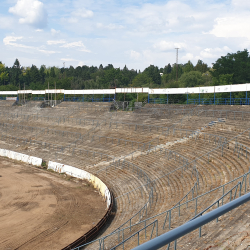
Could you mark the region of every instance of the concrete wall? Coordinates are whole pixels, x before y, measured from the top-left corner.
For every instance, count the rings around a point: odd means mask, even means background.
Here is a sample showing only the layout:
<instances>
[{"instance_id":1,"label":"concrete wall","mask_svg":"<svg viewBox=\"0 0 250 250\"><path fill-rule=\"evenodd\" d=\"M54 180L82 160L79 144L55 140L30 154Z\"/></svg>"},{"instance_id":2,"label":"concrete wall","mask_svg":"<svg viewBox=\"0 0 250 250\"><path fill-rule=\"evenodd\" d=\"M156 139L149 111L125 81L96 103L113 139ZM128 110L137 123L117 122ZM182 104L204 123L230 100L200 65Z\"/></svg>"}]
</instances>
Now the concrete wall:
<instances>
[{"instance_id":1,"label":"concrete wall","mask_svg":"<svg viewBox=\"0 0 250 250\"><path fill-rule=\"evenodd\" d=\"M11 159L17 160L20 161L36 166L41 166L42 164L42 160L43 159L32 156L31 156L24 154L23 154L16 152L4 149L0 149L0 156L7 157Z\"/></svg>"},{"instance_id":2,"label":"concrete wall","mask_svg":"<svg viewBox=\"0 0 250 250\"><path fill-rule=\"evenodd\" d=\"M48 169L51 169L57 172L66 174L77 178L86 180L93 184L94 187L99 190L99 191L104 198L107 204L107 207L108 209L111 203L111 196L110 192L108 188L99 178L84 170L80 169L67 165L62 164L60 163L49 161L48 165Z\"/></svg>"},{"instance_id":3,"label":"concrete wall","mask_svg":"<svg viewBox=\"0 0 250 250\"><path fill-rule=\"evenodd\" d=\"M77 178L86 180L93 184L94 188L98 190L104 198L107 204L108 209L111 203L111 195L109 190L107 186L97 177L92 174L91 174L86 171L70 166L50 161L49 160L48 167L48 168L60 173L65 173L72 176ZM41 166L42 164L42 159L37 157L31 156L13 151L5 149L0 149L0 156L6 157L23 162L36 166Z\"/></svg>"}]
</instances>

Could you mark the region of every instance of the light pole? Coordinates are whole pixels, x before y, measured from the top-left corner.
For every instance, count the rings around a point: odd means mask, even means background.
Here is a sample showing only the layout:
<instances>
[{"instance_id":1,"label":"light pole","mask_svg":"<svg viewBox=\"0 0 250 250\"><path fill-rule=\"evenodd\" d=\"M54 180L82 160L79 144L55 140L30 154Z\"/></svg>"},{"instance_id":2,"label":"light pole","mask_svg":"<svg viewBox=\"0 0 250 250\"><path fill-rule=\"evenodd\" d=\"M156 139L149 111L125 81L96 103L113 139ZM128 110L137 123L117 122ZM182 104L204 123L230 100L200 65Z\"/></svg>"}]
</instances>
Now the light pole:
<instances>
[{"instance_id":1,"label":"light pole","mask_svg":"<svg viewBox=\"0 0 250 250\"><path fill-rule=\"evenodd\" d=\"M176 82L178 82L178 52L179 48L175 48L176 50Z\"/></svg>"}]
</instances>

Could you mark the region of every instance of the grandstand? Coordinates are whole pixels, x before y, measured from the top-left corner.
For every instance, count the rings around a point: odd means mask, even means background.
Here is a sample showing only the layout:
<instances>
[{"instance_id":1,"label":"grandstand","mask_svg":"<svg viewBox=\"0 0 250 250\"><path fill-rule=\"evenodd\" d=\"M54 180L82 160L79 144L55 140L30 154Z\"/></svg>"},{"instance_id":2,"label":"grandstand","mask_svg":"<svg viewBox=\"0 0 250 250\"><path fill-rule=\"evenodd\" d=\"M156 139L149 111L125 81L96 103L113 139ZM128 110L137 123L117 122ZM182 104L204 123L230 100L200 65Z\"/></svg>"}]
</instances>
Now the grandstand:
<instances>
[{"instance_id":1,"label":"grandstand","mask_svg":"<svg viewBox=\"0 0 250 250\"><path fill-rule=\"evenodd\" d=\"M250 110L248 106L223 106L148 104L133 111L110 111L111 103L69 102L62 102L54 107L41 108L41 102L31 101L21 106L13 106L11 101L0 101L0 148L8 149L41 158L45 161L52 161L85 170L101 179L108 187L114 196L113 209L108 222L97 233L94 239L67 246L63 249L131 249L142 243L185 223L204 210L209 211L236 198L250 190ZM250 207L248 203L219 218L218 222L212 222L202 228L201 238L197 230L166 247L170 249L225 249L229 246L240 247L236 249L245 249L250 243L249 235L245 233L249 228Z\"/></svg>"}]
</instances>

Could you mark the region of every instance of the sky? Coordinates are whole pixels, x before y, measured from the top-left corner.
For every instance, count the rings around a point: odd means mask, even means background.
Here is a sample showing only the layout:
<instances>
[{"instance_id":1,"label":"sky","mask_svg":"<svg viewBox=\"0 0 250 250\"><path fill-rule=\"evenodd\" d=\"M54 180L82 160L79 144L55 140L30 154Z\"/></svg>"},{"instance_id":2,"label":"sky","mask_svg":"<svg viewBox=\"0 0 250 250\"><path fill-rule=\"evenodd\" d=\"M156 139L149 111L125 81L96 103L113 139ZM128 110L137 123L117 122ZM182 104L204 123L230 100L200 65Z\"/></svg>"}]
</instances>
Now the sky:
<instances>
[{"instance_id":1,"label":"sky","mask_svg":"<svg viewBox=\"0 0 250 250\"><path fill-rule=\"evenodd\" d=\"M7 66L11 67L17 57L23 67L35 66L40 67L41 65L63 67L64 63L66 68L71 65L75 67L84 65L95 66L112 64L116 68L122 68L126 65L129 69L142 70L152 64L159 67L163 67L169 63L172 64L176 62L176 48L179 48L178 57L178 62L184 64L189 60L195 65L199 58L210 66L221 56L250 48L250 0L201 0L157 1L143 0L137 1L125 0L0 0L0 60Z\"/></svg>"}]
</instances>

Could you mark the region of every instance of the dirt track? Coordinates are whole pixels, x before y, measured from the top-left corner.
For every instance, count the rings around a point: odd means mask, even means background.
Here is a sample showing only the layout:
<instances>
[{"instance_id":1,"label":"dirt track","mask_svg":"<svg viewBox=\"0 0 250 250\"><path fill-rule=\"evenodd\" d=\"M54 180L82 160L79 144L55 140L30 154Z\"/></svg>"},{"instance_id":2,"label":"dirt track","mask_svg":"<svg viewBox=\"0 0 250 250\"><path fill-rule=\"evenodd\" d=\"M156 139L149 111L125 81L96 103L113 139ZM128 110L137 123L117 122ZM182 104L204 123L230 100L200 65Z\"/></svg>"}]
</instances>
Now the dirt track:
<instances>
[{"instance_id":1,"label":"dirt track","mask_svg":"<svg viewBox=\"0 0 250 250\"><path fill-rule=\"evenodd\" d=\"M0 249L4 250L19 249L61 249L81 236L93 227L105 214L106 205L96 190L86 182L74 180L68 180L69 177L46 171L21 163L0 157Z\"/></svg>"}]
</instances>

